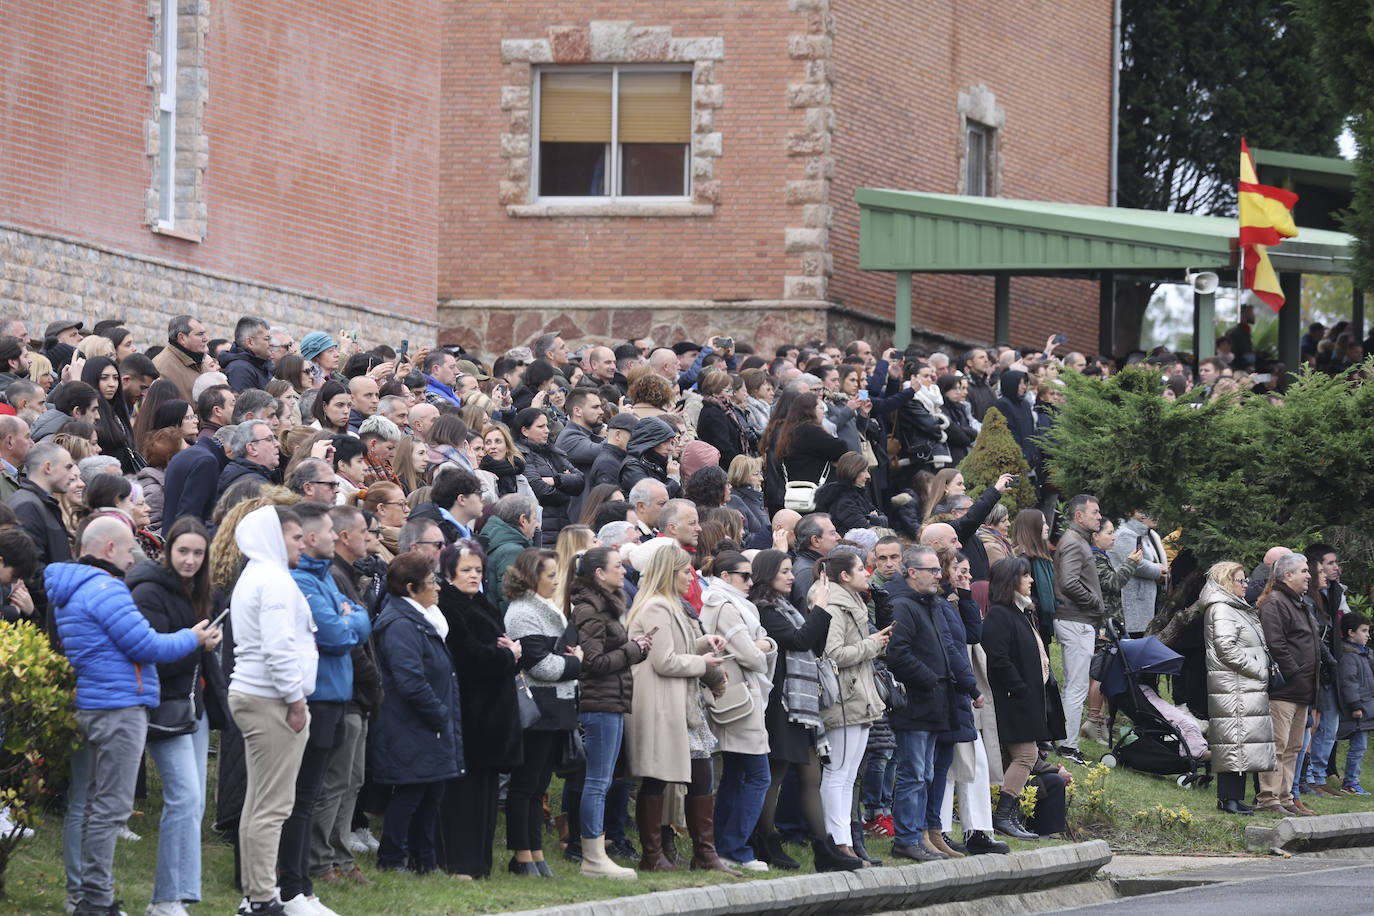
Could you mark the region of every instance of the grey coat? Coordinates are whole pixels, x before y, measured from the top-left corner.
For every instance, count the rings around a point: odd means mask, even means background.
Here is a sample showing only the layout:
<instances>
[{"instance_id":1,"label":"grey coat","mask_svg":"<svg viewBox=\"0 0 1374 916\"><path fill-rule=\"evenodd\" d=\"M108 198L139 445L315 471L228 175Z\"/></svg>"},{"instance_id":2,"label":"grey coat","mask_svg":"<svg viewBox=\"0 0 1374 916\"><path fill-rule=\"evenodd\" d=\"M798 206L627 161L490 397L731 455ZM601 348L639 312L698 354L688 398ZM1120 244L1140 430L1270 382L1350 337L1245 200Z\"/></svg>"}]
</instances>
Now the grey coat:
<instances>
[{"instance_id":1,"label":"grey coat","mask_svg":"<svg viewBox=\"0 0 1374 916\"><path fill-rule=\"evenodd\" d=\"M1209 724L1208 738L1212 754L1211 767L1218 772L1267 772L1277 769L1276 752L1269 708L1268 683L1269 660L1257 609L1209 579L1204 586L1200 600L1204 607L1204 636L1206 656Z\"/></svg>"},{"instance_id":2,"label":"grey coat","mask_svg":"<svg viewBox=\"0 0 1374 916\"><path fill-rule=\"evenodd\" d=\"M1129 518L1120 522L1110 554L1113 564L1119 567L1134 549L1138 538L1142 538L1142 558L1136 567L1134 576L1121 586L1121 600L1127 631L1131 633L1145 632L1156 612L1156 603L1161 579L1165 569L1165 556L1162 541L1157 533L1137 520Z\"/></svg>"}]
</instances>

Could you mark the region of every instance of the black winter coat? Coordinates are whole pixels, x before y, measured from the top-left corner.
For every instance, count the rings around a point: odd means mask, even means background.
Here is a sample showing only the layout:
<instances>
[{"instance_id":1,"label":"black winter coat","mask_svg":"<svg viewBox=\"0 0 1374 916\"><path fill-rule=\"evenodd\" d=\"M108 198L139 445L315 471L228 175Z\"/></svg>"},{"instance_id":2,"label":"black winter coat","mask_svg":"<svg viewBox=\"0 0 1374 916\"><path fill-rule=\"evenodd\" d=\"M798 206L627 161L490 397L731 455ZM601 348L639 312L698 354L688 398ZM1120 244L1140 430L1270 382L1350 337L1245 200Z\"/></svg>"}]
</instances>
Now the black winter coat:
<instances>
[{"instance_id":1,"label":"black winter coat","mask_svg":"<svg viewBox=\"0 0 1374 916\"><path fill-rule=\"evenodd\" d=\"M752 486L732 487L732 494L728 505L740 512L743 519L745 535L745 547L749 549L767 549L772 547L772 537L770 520L764 505L762 492Z\"/></svg>"},{"instance_id":2,"label":"black winter coat","mask_svg":"<svg viewBox=\"0 0 1374 916\"><path fill-rule=\"evenodd\" d=\"M770 756L773 760L805 765L810 760L812 737L809 729L797 723L789 721L783 698L787 667L786 651L809 651L818 656L823 653L831 621L831 615L821 607L801 611L805 622L801 628L796 627L780 608L787 598L776 595L754 599L762 626L779 648L772 686L765 712L765 724L770 746Z\"/></svg>"},{"instance_id":3,"label":"black winter coat","mask_svg":"<svg viewBox=\"0 0 1374 916\"><path fill-rule=\"evenodd\" d=\"M625 611L623 594L609 594L603 590L574 583L571 594L572 609L571 619L577 631L577 643L583 650L580 683L579 711L626 714L631 712L633 689L632 666L645 658L638 643L630 640L622 619Z\"/></svg>"},{"instance_id":4,"label":"black winter coat","mask_svg":"<svg viewBox=\"0 0 1374 916\"><path fill-rule=\"evenodd\" d=\"M679 481L669 477L666 468L666 460L654 452L650 451L639 455L628 455L621 466L618 480L621 491L628 497L631 489L640 481L646 478L657 480L667 489L670 500L681 496L681 485Z\"/></svg>"},{"instance_id":5,"label":"black winter coat","mask_svg":"<svg viewBox=\"0 0 1374 916\"><path fill-rule=\"evenodd\" d=\"M746 446L744 434L738 420L715 403L708 399L703 404L697 420L697 439L713 446L720 451L719 466L727 470L734 457L745 453Z\"/></svg>"},{"instance_id":6,"label":"black winter coat","mask_svg":"<svg viewBox=\"0 0 1374 916\"><path fill-rule=\"evenodd\" d=\"M585 477L583 494L584 500L587 494L596 486L604 483L619 484L621 466L627 456L625 451L606 441L601 446Z\"/></svg>"},{"instance_id":7,"label":"black winter coat","mask_svg":"<svg viewBox=\"0 0 1374 916\"><path fill-rule=\"evenodd\" d=\"M407 600L390 596L373 628L383 686L382 710L370 730L369 755L374 781L387 786L439 782L466 774L458 682L446 647L434 626Z\"/></svg>"},{"instance_id":8,"label":"black winter coat","mask_svg":"<svg viewBox=\"0 0 1374 916\"><path fill-rule=\"evenodd\" d=\"M951 728L940 736L939 743L957 743L973 741L977 736L974 713L971 701L977 698L980 692L970 664L967 650L968 638L965 623L967 617L962 608L958 611L948 599L942 597L933 602L941 617L945 652L956 691L954 703L955 718ZM981 636L981 616L975 603L972 609L980 618L979 629Z\"/></svg>"},{"instance_id":9,"label":"black winter coat","mask_svg":"<svg viewBox=\"0 0 1374 916\"><path fill-rule=\"evenodd\" d=\"M241 392L248 388L266 389L270 381L271 362L235 345L220 355L218 360L230 386L235 392Z\"/></svg>"},{"instance_id":10,"label":"black winter coat","mask_svg":"<svg viewBox=\"0 0 1374 916\"><path fill-rule=\"evenodd\" d=\"M218 480L216 495L216 502L235 482L244 477L250 477L260 480L264 485L273 483L273 472L266 467L243 458L234 458L221 470Z\"/></svg>"},{"instance_id":11,"label":"black winter coat","mask_svg":"<svg viewBox=\"0 0 1374 916\"><path fill-rule=\"evenodd\" d=\"M450 626L446 642L458 675L462 721L462 739L466 766L471 769L493 769L510 771L523 762L523 740L519 722L515 678L519 665L511 651L495 644L504 631L503 619L482 594L469 595L441 580L438 604Z\"/></svg>"},{"instance_id":12,"label":"black winter coat","mask_svg":"<svg viewBox=\"0 0 1374 916\"><path fill-rule=\"evenodd\" d=\"M145 559L138 563L126 574L125 581L131 592L135 603L153 628L160 633L170 633L194 626L199 619L179 577L173 569ZM204 711L198 675L202 652L196 651L176 661L157 665L161 700L179 699L194 695L197 717Z\"/></svg>"},{"instance_id":13,"label":"black winter coat","mask_svg":"<svg viewBox=\"0 0 1374 916\"><path fill-rule=\"evenodd\" d=\"M989 486L969 508L963 516L950 522L962 546L962 550L969 559L971 576L974 581L987 581L990 577L990 566L986 549L978 535L978 531L1000 499L1002 495L994 486Z\"/></svg>"},{"instance_id":14,"label":"black winter coat","mask_svg":"<svg viewBox=\"0 0 1374 916\"><path fill-rule=\"evenodd\" d=\"M1005 417L1010 431L1021 450L1029 466L1034 470L1040 463L1040 453L1037 436L1038 430L1033 408L1018 393L1020 383L1026 374L1016 370L1009 370L1001 376L999 384L1002 395L993 406Z\"/></svg>"},{"instance_id":15,"label":"black winter coat","mask_svg":"<svg viewBox=\"0 0 1374 916\"><path fill-rule=\"evenodd\" d=\"M564 452L551 443L539 445L521 437L517 443L525 459L524 474L543 511L542 526L545 544L552 546L561 530L571 524L570 509L574 497L580 497L583 490L584 475L578 471ZM545 482L545 476L555 482L551 485Z\"/></svg>"},{"instance_id":16,"label":"black winter coat","mask_svg":"<svg viewBox=\"0 0 1374 916\"><path fill-rule=\"evenodd\" d=\"M55 497L48 494L30 480L20 481L18 490L5 501L15 513L21 526L38 548L39 560L26 585L34 601L35 612L34 618L55 641L56 628L48 608L44 580L44 570L47 563L72 561L71 544L62 519L61 509Z\"/></svg>"},{"instance_id":17,"label":"black winter coat","mask_svg":"<svg viewBox=\"0 0 1374 916\"><path fill-rule=\"evenodd\" d=\"M380 707L382 697L381 676L374 645L370 637L350 650L350 656L353 667L353 695L351 701L355 711L370 719ZM373 583L373 577L335 555L332 561L330 570L333 580L346 599L356 608L369 614L369 618L376 620L368 599L360 590L359 585L364 580L370 588Z\"/></svg>"},{"instance_id":18,"label":"black winter coat","mask_svg":"<svg viewBox=\"0 0 1374 916\"><path fill-rule=\"evenodd\" d=\"M889 714L889 721L894 730L947 732L957 725L955 710L956 690L946 650L946 635L935 595L916 594L903 579L893 579L884 586L891 600L893 615L893 630L884 660L889 670L907 687L908 701L906 706Z\"/></svg>"},{"instance_id":19,"label":"black winter coat","mask_svg":"<svg viewBox=\"0 0 1374 916\"><path fill-rule=\"evenodd\" d=\"M837 531L842 534L854 528L868 528L876 525L887 527L887 518L874 507L864 489L839 480L831 480L818 489L815 498L816 511L829 514Z\"/></svg>"},{"instance_id":20,"label":"black winter coat","mask_svg":"<svg viewBox=\"0 0 1374 916\"><path fill-rule=\"evenodd\" d=\"M1047 698L1035 628L1027 614L1003 605L992 605L983 623L982 644L986 656L988 680L995 708L998 736L1003 745L1048 739L1051 733L1047 721Z\"/></svg>"}]
</instances>

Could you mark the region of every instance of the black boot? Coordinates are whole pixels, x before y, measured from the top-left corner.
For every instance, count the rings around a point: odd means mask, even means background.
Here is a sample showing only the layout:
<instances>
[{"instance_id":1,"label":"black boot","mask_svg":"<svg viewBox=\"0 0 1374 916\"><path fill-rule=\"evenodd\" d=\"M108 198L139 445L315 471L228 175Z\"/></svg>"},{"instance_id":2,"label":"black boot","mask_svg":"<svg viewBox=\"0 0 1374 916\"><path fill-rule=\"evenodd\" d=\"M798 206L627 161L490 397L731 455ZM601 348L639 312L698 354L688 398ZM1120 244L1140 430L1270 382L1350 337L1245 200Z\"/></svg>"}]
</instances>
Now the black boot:
<instances>
[{"instance_id":1,"label":"black boot","mask_svg":"<svg viewBox=\"0 0 1374 916\"><path fill-rule=\"evenodd\" d=\"M866 850L864 833L862 823L858 821L851 821L851 830L852 847L858 857L874 866L882 866L882 860L872 858Z\"/></svg>"},{"instance_id":2,"label":"black boot","mask_svg":"<svg viewBox=\"0 0 1374 916\"><path fill-rule=\"evenodd\" d=\"M993 816L993 823L995 831L1004 835L1023 840L1038 839L1038 835L1028 830L1021 824L1019 814L1019 797L1004 791L1000 795L998 804Z\"/></svg>"},{"instance_id":3,"label":"black boot","mask_svg":"<svg viewBox=\"0 0 1374 916\"><path fill-rule=\"evenodd\" d=\"M986 854L1004 854L1010 851L1009 845L997 840L987 831L970 831L964 838L964 845L969 855Z\"/></svg>"},{"instance_id":4,"label":"black boot","mask_svg":"<svg viewBox=\"0 0 1374 916\"><path fill-rule=\"evenodd\" d=\"M782 869L786 872L795 872L802 864L787 854L787 847L782 845L782 835L775 831L763 838L763 845L768 854L764 861L773 867ZM757 854L758 847L753 847Z\"/></svg>"},{"instance_id":5,"label":"black boot","mask_svg":"<svg viewBox=\"0 0 1374 916\"><path fill-rule=\"evenodd\" d=\"M819 872L826 872L846 870L858 870L866 867L863 859L849 856L837 848L827 835L819 839L812 839L815 869Z\"/></svg>"}]
</instances>

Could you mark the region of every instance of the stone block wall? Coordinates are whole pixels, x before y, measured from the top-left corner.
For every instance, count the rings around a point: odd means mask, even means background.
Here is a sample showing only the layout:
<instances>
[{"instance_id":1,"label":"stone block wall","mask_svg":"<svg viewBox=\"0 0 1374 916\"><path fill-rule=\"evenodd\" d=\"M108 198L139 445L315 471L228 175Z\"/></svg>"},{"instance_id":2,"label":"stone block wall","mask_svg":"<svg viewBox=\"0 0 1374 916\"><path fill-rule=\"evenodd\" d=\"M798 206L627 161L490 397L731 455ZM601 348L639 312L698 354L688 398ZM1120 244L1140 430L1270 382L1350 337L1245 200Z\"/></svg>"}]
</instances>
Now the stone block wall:
<instances>
[{"instance_id":1,"label":"stone block wall","mask_svg":"<svg viewBox=\"0 0 1374 916\"><path fill-rule=\"evenodd\" d=\"M223 274L194 269L167 260L123 252L74 239L0 224L0 317L24 319L32 336L41 337L44 325L57 318L80 318L88 331L98 319L123 317L140 349L166 342L168 319L178 314L191 314L204 322L212 337L231 337L235 321L249 313L294 331L297 340L310 330L323 330L336 337L341 328L357 328L363 347L385 342L396 348L403 337L410 341L412 349L434 342L437 322L406 317L360 304Z\"/></svg>"}]
</instances>

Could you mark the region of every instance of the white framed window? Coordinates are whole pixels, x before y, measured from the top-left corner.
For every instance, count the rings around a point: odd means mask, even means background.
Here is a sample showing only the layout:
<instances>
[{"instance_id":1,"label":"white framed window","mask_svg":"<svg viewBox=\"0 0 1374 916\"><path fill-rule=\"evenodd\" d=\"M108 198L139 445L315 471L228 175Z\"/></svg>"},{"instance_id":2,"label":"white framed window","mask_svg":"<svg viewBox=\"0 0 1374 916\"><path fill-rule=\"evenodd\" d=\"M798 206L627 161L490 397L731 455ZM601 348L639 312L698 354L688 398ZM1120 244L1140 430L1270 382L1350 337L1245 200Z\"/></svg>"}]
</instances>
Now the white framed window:
<instances>
[{"instance_id":1,"label":"white framed window","mask_svg":"<svg viewBox=\"0 0 1374 916\"><path fill-rule=\"evenodd\" d=\"M161 0L161 46L160 89L158 98L159 138L158 172L156 179L159 195L157 220L158 228L168 230L175 228L176 178L176 121L178 64L177 55L179 32L178 0Z\"/></svg>"},{"instance_id":2,"label":"white framed window","mask_svg":"<svg viewBox=\"0 0 1374 916\"><path fill-rule=\"evenodd\" d=\"M968 121L966 125L966 145L964 187L964 193L969 196L992 196L992 169L993 155L992 148L995 141L995 130L984 124Z\"/></svg>"},{"instance_id":3,"label":"white framed window","mask_svg":"<svg viewBox=\"0 0 1374 916\"><path fill-rule=\"evenodd\" d=\"M534 72L534 102L533 187L540 202L675 201L690 200L692 193L692 72L689 66L541 67Z\"/></svg>"}]
</instances>

